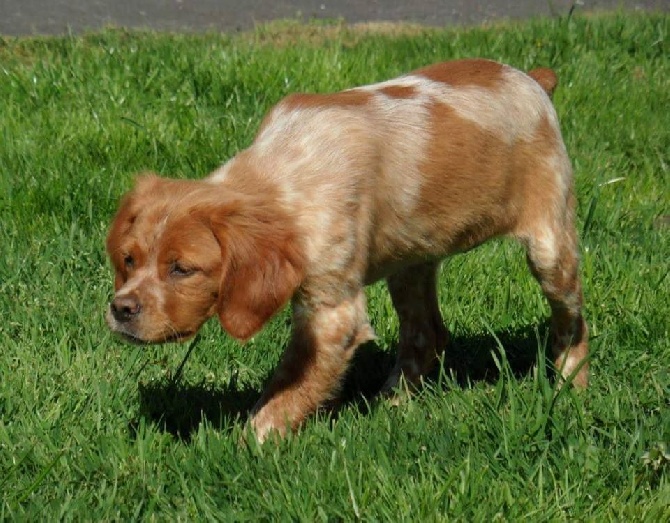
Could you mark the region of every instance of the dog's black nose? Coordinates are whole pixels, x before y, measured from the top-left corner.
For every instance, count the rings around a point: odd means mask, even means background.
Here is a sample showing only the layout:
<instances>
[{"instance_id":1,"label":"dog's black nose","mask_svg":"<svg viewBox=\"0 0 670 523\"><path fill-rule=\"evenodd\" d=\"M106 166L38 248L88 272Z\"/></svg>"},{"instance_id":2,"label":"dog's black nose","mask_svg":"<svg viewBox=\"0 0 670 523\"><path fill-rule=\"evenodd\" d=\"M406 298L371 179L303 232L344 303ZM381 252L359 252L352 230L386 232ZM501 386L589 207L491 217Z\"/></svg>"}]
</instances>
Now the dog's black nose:
<instances>
[{"instance_id":1,"label":"dog's black nose","mask_svg":"<svg viewBox=\"0 0 670 523\"><path fill-rule=\"evenodd\" d=\"M141 305L137 299L131 296L124 296L122 297L117 297L111 302L110 307L112 314L117 321L123 323L129 321L138 315L141 309Z\"/></svg>"}]
</instances>

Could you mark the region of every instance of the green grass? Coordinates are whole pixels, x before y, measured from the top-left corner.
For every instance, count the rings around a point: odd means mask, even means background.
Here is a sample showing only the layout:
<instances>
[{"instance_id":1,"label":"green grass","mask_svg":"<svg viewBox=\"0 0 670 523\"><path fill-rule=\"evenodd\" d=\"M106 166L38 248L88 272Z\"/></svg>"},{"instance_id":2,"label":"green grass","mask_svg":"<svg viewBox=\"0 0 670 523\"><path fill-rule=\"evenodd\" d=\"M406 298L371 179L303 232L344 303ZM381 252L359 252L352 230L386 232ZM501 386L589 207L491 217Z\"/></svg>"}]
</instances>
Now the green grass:
<instances>
[{"instance_id":1,"label":"green grass","mask_svg":"<svg viewBox=\"0 0 670 523\"><path fill-rule=\"evenodd\" d=\"M251 35L171 35L110 30L81 37L0 40L0 519L47 519L398 520L630 520L667 521L670 517L670 276L670 176L670 18L666 15L628 15L548 20L467 30L351 30L337 25L269 26ZM465 56L486 56L524 68L554 66L561 82L554 99L576 172L587 315L592 335L592 382L584 395L565 388L556 396L544 368L547 306L527 270L521 250L510 242L494 242L445 264L441 280L441 306L454 338L443 369L424 390L397 408L369 397L391 360L398 327L384 286L370 288L370 314L380 340L362 348L344 392L350 400L335 419L319 414L296 435L276 445L244 447L238 443L246 413L286 344L290 326L285 312L245 346L237 345L212 322L205 327L179 380L174 377L188 346L130 347L112 337L102 321L112 282L103 247L106 229L121 194L130 187L134 173L147 168L178 177L201 177L250 142L265 110L292 91L330 91L383 79L428 63Z\"/></svg>"}]
</instances>

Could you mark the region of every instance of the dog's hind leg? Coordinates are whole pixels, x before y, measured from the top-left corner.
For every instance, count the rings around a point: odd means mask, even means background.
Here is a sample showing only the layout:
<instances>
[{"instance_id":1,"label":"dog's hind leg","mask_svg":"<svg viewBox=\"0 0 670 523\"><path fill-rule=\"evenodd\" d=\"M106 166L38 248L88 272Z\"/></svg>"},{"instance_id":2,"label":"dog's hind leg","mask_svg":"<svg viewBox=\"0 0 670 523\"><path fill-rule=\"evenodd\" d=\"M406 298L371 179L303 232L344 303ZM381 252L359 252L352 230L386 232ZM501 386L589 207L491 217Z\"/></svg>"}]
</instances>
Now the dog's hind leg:
<instances>
[{"instance_id":1,"label":"dog's hind leg","mask_svg":"<svg viewBox=\"0 0 670 523\"><path fill-rule=\"evenodd\" d=\"M411 386L419 385L421 378L433 370L449 339L449 335L441 317L437 299L437 273L440 262L431 262L408 267L386 279L394 307L398 314L400 326L399 343L396 363L383 388L383 392L387 392L397 386L401 377Z\"/></svg>"},{"instance_id":2,"label":"dog's hind leg","mask_svg":"<svg viewBox=\"0 0 670 523\"><path fill-rule=\"evenodd\" d=\"M527 249L527 260L532 273L538 281L551 307L552 348L555 366L564 379L571 378L574 385L578 388L586 388L588 384L589 367L588 362L588 329L582 314L582 289L578 270L579 262L577 239L574 223L574 197L570 194L566 212L550 219L541 220L525 228L521 238Z\"/></svg>"}]
</instances>

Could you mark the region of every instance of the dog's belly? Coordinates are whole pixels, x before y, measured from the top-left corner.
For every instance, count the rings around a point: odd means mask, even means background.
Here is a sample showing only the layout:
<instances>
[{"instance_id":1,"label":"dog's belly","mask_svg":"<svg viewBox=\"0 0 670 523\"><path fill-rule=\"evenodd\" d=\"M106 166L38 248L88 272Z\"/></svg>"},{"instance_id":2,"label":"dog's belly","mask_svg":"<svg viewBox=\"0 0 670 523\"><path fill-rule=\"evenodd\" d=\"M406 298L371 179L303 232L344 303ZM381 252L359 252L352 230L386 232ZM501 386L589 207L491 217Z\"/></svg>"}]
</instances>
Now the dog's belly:
<instances>
[{"instance_id":1,"label":"dog's belly","mask_svg":"<svg viewBox=\"0 0 670 523\"><path fill-rule=\"evenodd\" d=\"M380 229L374 237L374 246L370 252L365 279L366 285L387 277L408 267L423 263L438 261L452 255L465 252L477 247L492 238L509 233L513 222L508 219L510 215L504 212L498 207L477 217L456 216L451 220L433 220L429 217L396 223Z\"/></svg>"}]
</instances>

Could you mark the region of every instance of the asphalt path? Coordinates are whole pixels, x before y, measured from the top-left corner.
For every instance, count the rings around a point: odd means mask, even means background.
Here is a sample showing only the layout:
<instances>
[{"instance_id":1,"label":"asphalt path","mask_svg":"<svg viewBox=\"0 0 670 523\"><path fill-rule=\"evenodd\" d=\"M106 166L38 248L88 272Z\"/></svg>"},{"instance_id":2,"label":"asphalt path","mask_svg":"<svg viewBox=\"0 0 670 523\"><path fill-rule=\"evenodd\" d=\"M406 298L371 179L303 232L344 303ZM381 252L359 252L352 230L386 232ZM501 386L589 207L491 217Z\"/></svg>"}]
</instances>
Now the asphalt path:
<instances>
[{"instance_id":1,"label":"asphalt path","mask_svg":"<svg viewBox=\"0 0 670 523\"><path fill-rule=\"evenodd\" d=\"M502 19L515 19L539 16L558 16L567 14L573 4L578 12L602 11L615 9L661 11L670 12L670 0L491 0L487 1L463 0L45 0L0 0L0 35L7 36L78 33L95 30L108 25L132 28L149 28L168 31L212 31L235 32L249 29L258 23L284 18L307 20L312 19L343 19L350 23L380 21L402 21L434 26L479 24Z\"/></svg>"}]
</instances>

